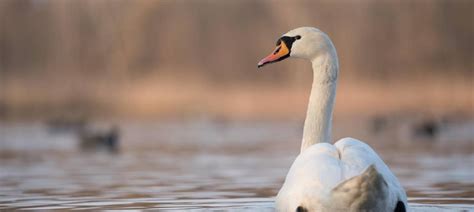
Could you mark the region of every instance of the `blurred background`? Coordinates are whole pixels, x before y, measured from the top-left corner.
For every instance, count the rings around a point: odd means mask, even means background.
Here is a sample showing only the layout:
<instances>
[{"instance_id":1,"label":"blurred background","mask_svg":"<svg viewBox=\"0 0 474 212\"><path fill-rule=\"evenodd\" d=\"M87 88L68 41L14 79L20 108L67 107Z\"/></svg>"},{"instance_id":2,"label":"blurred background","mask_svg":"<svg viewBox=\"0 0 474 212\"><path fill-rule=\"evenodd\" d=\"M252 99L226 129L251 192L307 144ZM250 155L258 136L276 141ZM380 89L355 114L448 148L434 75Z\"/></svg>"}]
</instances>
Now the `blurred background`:
<instances>
[{"instance_id":1,"label":"blurred background","mask_svg":"<svg viewBox=\"0 0 474 212\"><path fill-rule=\"evenodd\" d=\"M206 116L232 119L303 118L311 79L310 64L292 59L257 72L256 63L273 49L275 40L286 31L301 26L316 26L329 34L337 48L342 66L335 115L414 110L429 112L473 112L473 1L319 1L224 1L204 0L182 1L117 1L1 0L0 5L1 16L0 41L0 108L2 120L34 119L68 115L72 113L103 118L149 118Z\"/></svg>"},{"instance_id":2,"label":"blurred background","mask_svg":"<svg viewBox=\"0 0 474 212\"><path fill-rule=\"evenodd\" d=\"M137 0L0 0L0 209L112 209L117 208L140 209L147 208L170 209L216 208L221 209L272 209L272 198L280 187L290 165L298 153L312 76L310 63L300 60L287 60L257 70L257 62L273 50L276 41L283 33L300 26L317 26L330 36L337 49L341 68L334 114L334 139L349 136L366 141L382 155L407 189L412 207L429 207L433 204L450 209L472 209L474 190L474 48L474 1L466 0L402 1L350 0L324 1L245 0L233 1L203 0ZM118 154L95 154L98 149Z\"/></svg>"}]
</instances>

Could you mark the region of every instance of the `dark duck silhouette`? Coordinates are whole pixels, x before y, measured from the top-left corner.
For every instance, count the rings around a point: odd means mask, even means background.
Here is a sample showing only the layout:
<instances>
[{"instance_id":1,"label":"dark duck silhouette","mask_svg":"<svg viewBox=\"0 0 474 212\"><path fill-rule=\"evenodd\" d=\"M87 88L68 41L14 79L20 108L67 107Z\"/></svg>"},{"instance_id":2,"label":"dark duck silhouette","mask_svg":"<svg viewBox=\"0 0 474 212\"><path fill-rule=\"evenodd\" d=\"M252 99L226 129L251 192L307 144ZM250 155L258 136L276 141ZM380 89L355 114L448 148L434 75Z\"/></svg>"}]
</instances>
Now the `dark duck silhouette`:
<instances>
[{"instance_id":1,"label":"dark duck silhouette","mask_svg":"<svg viewBox=\"0 0 474 212\"><path fill-rule=\"evenodd\" d=\"M113 126L108 130L96 130L98 129L93 130L89 128L85 128L81 130L78 134L79 140L79 147L84 151L104 151L111 152L115 153L119 151L120 130L117 126Z\"/></svg>"}]
</instances>

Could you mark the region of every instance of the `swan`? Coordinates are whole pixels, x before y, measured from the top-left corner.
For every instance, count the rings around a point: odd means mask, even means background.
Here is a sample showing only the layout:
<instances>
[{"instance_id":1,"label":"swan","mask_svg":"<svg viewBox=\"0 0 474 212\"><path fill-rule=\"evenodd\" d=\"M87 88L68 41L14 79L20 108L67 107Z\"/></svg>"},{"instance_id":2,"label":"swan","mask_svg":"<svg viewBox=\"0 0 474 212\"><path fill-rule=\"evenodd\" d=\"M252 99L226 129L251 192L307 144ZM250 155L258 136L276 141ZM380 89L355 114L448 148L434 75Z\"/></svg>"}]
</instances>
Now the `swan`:
<instances>
[{"instance_id":1,"label":"swan","mask_svg":"<svg viewBox=\"0 0 474 212\"><path fill-rule=\"evenodd\" d=\"M408 209L406 194L395 175L391 172L389 168L370 146L353 138L344 138L330 145L333 107L335 98L339 67L336 50L330 38L319 29L311 27L302 27L291 30L277 40L276 49L268 56L262 59L258 64L258 68L268 64L280 61L290 57L305 59L311 61L313 70L313 82L303 132L301 151L293 163L286 177L285 181L276 198L276 211L304 212L315 211L374 211L379 212L404 211Z\"/></svg>"}]
</instances>

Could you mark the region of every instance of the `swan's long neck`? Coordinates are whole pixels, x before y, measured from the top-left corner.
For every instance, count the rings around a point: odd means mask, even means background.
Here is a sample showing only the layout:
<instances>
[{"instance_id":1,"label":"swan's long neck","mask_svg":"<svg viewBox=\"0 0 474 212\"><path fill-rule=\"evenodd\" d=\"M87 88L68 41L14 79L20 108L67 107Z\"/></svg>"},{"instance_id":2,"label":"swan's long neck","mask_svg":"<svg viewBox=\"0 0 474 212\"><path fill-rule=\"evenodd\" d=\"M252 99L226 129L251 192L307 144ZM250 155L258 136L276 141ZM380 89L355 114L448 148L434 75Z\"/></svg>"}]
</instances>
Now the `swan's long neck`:
<instances>
[{"instance_id":1,"label":"swan's long neck","mask_svg":"<svg viewBox=\"0 0 474 212\"><path fill-rule=\"evenodd\" d=\"M303 139L301 149L301 153L307 148L316 143L327 142L331 142L332 116L337 84L338 70L338 62L337 55L334 48L312 60L313 74L313 82L304 126Z\"/></svg>"}]
</instances>

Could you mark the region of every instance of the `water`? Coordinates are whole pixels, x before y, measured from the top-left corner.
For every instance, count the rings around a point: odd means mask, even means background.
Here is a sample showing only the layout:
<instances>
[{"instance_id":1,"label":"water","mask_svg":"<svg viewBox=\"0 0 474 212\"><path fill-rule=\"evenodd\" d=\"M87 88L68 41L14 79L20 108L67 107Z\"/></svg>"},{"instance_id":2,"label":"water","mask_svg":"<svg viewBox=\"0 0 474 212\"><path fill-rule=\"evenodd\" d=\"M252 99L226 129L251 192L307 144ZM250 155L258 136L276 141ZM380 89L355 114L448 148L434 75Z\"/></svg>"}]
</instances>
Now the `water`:
<instances>
[{"instance_id":1,"label":"water","mask_svg":"<svg viewBox=\"0 0 474 212\"><path fill-rule=\"evenodd\" d=\"M77 138L71 133L52 133L42 123L17 124L0 124L0 210L48 210L83 209L87 210L114 209L202 210L274 211L273 198L280 188L288 170L298 151L302 124L298 122L232 122L197 120L185 122L173 121L156 123L152 122L121 122L121 152L114 154L103 152L80 152L77 147ZM383 135L370 136L352 124L335 125L335 136L348 135L365 139L374 147L394 171L407 191L411 208L417 211L453 210L458 211L474 211L474 150L468 133L467 139L417 143L388 141L382 142ZM468 131L474 128L467 127Z\"/></svg>"}]
</instances>

